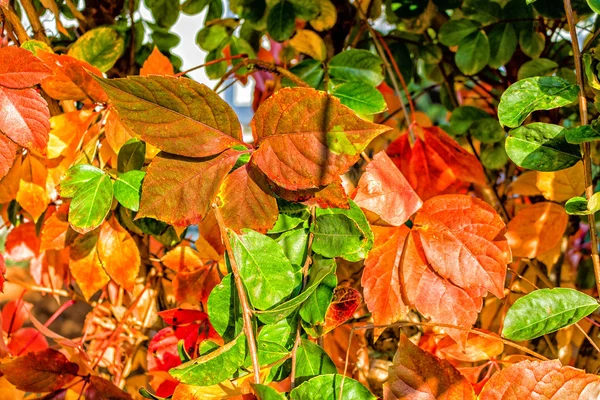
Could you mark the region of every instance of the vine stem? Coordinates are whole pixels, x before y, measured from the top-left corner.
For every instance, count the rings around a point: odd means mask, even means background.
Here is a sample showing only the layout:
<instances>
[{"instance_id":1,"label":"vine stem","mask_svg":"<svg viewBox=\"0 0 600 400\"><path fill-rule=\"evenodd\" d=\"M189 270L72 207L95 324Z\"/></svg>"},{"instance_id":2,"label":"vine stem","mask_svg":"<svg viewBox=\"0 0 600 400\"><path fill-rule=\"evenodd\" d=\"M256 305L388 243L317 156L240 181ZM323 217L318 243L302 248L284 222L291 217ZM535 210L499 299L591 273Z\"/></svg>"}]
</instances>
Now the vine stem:
<instances>
[{"instance_id":1,"label":"vine stem","mask_svg":"<svg viewBox=\"0 0 600 400\"><path fill-rule=\"evenodd\" d=\"M585 90L583 74L583 65L576 29L574 16L571 4L571 0L563 0L571 38L577 81L580 90L579 97L579 106L581 125L588 125L587 100L585 94ZM597 234L594 214L593 213L588 216L588 218L591 246L591 256L593 264L597 291L600 297L600 257L598 249L598 238ZM594 192L592 173L591 144L588 142L581 145L583 156L584 172L585 194L588 201L593 196Z\"/></svg>"},{"instance_id":2,"label":"vine stem","mask_svg":"<svg viewBox=\"0 0 600 400\"><path fill-rule=\"evenodd\" d=\"M222 239L226 248L230 263L239 299L241 304L244 329L253 367L254 381L256 384L260 384L260 367L258 359L257 348L252 322L252 311L249 304L244 286L241 279L238 266L233 253L222 215L217 204L213 204L212 207L213 208Z\"/></svg>"}]
</instances>

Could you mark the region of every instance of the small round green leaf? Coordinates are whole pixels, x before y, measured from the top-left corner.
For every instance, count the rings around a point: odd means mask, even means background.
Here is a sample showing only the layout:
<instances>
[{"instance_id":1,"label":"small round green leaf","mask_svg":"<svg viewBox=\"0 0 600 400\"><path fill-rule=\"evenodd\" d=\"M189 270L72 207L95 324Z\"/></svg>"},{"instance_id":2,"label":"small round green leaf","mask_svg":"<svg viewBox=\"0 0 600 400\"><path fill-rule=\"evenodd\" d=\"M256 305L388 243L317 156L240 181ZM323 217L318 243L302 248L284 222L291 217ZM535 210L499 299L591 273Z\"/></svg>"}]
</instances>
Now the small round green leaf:
<instances>
[{"instance_id":1,"label":"small round green leaf","mask_svg":"<svg viewBox=\"0 0 600 400\"><path fill-rule=\"evenodd\" d=\"M468 19L457 19L455 20L451 20L445 23L440 29L438 37L441 43L447 46L454 46L459 45L463 39L479 30L481 26L478 22Z\"/></svg>"},{"instance_id":2,"label":"small round green leaf","mask_svg":"<svg viewBox=\"0 0 600 400\"><path fill-rule=\"evenodd\" d=\"M489 65L493 68L499 68L507 63L512 57L518 45L518 38L515 29L511 23L504 24L496 24L488 34L490 49L490 54Z\"/></svg>"},{"instance_id":3,"label":"small round green leaf","mask_svg":"<svg viewBox=\"0 0 600 400\"><path fill-rule=\"evenodd\" d=\"M284 0L274 5L270 11L267 20L267 30L272 39L279 41L283 41L289 39L295 31L295 22L296 16L294 6L288 1Z\"/></svg>"},{"instance_id":4,"label":"small round green leaf","mask_svg":"<svg viewBox=\"0 0 600 400\"><path fill-rule=\"evenodd\" d=\"M455 55L455 61L457 66L462 73L466 75L473 75L481 71L488 63L490 56L490 50L488 38L482 30L467 37L459 44L458 49Z\"/></svg>"},{"instance_id":5,"label":"small round green leaf","mask_svg":"<svg viewBox=\"0 0 600 400\"><path fill-rule=\"evenodd\" d=\"M340 99L341 103L359 114L368 115L379 113L385 111L387 107L384 97L377 89L359 82L348 82L337 86L333 89L332 94Z\"/></svg>"},{"instance_id":6,"label":"small round green leaf","mask_svg":"<svg viewBox=\"0 0 600 400\"><path fill-rule=\"evenodd\" d=\"M124 50L124 40L117 31L109 27L99 27L88 31L77 40L70 48L68 54L73 57L85 61L99 69L100 71L105 72L109 70L121 56Z\"/></svg>"},{"instance_id":7,"label":"small round green leaf","mask_svg":"<svg viewBox=\"0 0 600 400\"><path fill-rule=\"evenodd\" d=\"M366 50L351 49L340 53L333 57L329 64L329 72L331 76L339 80L346 81L354 81L361 82L373 86L378 86L383 80L383 62L378 56Z\"/></svg>"}]
</instances>

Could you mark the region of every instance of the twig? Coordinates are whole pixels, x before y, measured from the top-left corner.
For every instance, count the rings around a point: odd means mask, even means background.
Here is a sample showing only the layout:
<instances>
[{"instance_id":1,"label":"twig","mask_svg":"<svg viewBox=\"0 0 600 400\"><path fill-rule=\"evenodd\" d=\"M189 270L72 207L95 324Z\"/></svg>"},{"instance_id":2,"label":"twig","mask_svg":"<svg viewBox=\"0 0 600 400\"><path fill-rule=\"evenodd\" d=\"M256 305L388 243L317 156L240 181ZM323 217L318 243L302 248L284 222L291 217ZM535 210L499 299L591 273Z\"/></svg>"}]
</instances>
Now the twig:
<instances>
[{"instance_id":1,"label":"twig","mask_svg":"<svg viewBox=\"0 0 600 400\"><path fill-rule=\"evenodd\" d=\"M235 283L242 309L242 314L244 326L243 326L251 357L255 383L260 385L260 367L258 359L257 348L252 322L252 311L249 304L244 286L241 280L240 273L234 256L221 212L216 203L212 205L219 228L222 240L226 248L227 253L229 256L230 263Z\"/></svg>"},{"instance_id":2,"label":"twig","mask_svg":"<svg viewBox=\"0 0 600 400\"><path fill-rule=\"evenodd\" d=\"M247 57L247 54L238 54L238 55L227 57L225 57L207 62L193 67L187 70L183 71L180 72L174 75L175 77L179 77L187 74L198 69L215 64L226 61L243 58Z\"/></svg>"},{"instance_id":3,"label":"twig","mask_svg":"<svg viewBox=\"0 0 600 400\"><path fill-rule=\"evenodd\" d=\"M33 35L34 39L40 40L46 44L51 44L47 36L46 37L45 29L41 23L34 5L31 0L19 0L30 22L31 26L33 30Z\"/></svg>"},{"instance_id":4,"label":"twig","mask_svg":"<svg viewBox=\"0 0 600 400\"><path fill-rule=\"evenodd\" d=\"M581 55L578 40L573 12L570 0L564 0L564 6L570 31L577 81L580 90L579 99L579 105L581 125L588 125L587 103L583 75L583 68ZM595 217L593 213L588 216L588 218L591 246L591 256L593 264L597 291L600 297L600 256L598 250L598 240L595 222ZM581 145L583 156L584 172L585 194L588 201L594 195L594 189L592 177L591 143L587 142Z\"/></svg>"},{"instance_id":5,"label":"twig","mask_svg":"<svg viewBox=\"0 0 600 400\"><path fill-rule=\"evenodd\" d=\"M269 72L275 73L292 81L296 85L302 87L309 88L310 86L297 76L286 69L272 63L266 62L262 60L254 59L245 59L226 72L213 89L215 91L232 75L244 67L249 67L253 66L259 69L265 70Z\"/></svg>"},{"instance_id":6,"label":"twig","mask_svg":"<svg viewBox=\"0 0 600 400\"><path fill-rule=\"evenodd\" d=\"M14 11L11 5L7 7L0 6L0 9L4 15L6 22L10 24L10 26L16 35L16 36L20 43L22 43L30 39L19 18Z\"/></svg>"}]
</instances>

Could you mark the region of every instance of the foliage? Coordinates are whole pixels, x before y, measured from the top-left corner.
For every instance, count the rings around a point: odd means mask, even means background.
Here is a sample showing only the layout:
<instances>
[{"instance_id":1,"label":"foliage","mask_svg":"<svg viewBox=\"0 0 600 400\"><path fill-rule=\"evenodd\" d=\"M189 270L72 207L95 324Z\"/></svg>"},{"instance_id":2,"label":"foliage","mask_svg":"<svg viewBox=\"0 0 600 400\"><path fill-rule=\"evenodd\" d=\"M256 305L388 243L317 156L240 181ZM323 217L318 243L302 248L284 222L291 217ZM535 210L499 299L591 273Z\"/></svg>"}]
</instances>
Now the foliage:
<instances>
[{"instance_id":1,"label":"foliage","mask_svg":"<svg viewBox=\"0 0 600 400\"><path fill-rule=\"evenodd\" d=\"M219 0L85 1L80 9L73 1L0 0L0 215L4 224L0 262L0 289L5 291L0 319L0 387L7 398L216 399L462 399L559 398L595 398L600 396L597 356L600 261L597 236L600 88L598 1L472 0L280 0ZM182 13L198 20L197 45L206 53L206 63L185 72L173 51L180 39L171 31ZM234 108L222 99L223 84L254 82L252 122L243 127ZM197 67L218 82L213 89L190 78ZM42 21L55 20L57 35L48 35ZM38 312L46 305L53 310L41 323ZM86 311L85 319L75 314L74 303ZM142 6L153 15L145 21Z\"/></svg>"}]
</instances>

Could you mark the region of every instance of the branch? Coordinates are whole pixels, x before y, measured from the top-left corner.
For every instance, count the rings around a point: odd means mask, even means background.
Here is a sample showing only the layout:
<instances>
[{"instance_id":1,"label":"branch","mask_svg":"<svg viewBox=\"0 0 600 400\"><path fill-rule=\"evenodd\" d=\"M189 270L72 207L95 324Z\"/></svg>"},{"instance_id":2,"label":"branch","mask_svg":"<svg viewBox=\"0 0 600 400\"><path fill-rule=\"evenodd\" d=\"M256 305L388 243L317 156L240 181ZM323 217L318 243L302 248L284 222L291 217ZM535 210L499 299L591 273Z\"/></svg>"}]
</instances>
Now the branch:
<instances>
[{"instance_id":1,"label":"branch","mask_svg":"<svg viewBox=\"0 0 600 400\"><path fill-rule=\"evenodd\" d=\"M278 74L292 81L296 86L308 88L311 87L297 76L286 69L277 65L257 59L246 59L231 68L230 70L226 72L216 85L213 90L217 91L220 86L232 75L244 67L250 67L252 66L258 69Z\"/></svg>"},{"instance_id":2,"label":"branch","mask_svg":"<svg viewBox=\"0 0 600 400\"><path fill-rule=\"evenodd\" d=\"M564 6L567 18L572 44L577 81L580 90L579 99L579 106L581 125L588 125L587 100L585 94L585 89L583 75L583 67L573 12L570 0L564 0ZM596 285L598 295L600 295L600 258L598 250L598 238L597 234L594 214L593 213L588 216L588 218L591 246L591 257L593 262ZM581 145L583 156L584 172L585 194L588 201L594 195L594 189L592 177L591 143L587 142Z\"/></svg>"},{"instance_id":3,"label":"branch","mask_svg":"<svg viewBox=\"0 0 600 400\"><path fill-rule=\"evenodd\" d=\"M249 304L244 286L241 280L239 271L231 246L225 225L219 207L214 203L212 207L214 211L221 235L222 241L224 242L229 259L235 283L242 309L242 315L244 324L243 328L245 333L251 357L255 383L260 385L260 367L258 359L256 342L252 322L252 311Z\"/></svg>"},{"instance_id":4,"label":"branch","mask_svg":"<svg viewBox=\"0 0 600 400\"><path fill-rule=\"evenodd\" d=\"M45 33L45 29L41 23L38 15L34 5L31 0L21 0L20 2L30 22L31 26L33 30L33 34L34 39L40 40L46 44L50 44L49 40Z\"/></svg>"},{"instance_id":5,"label":"branch","mask_svg":"<svg viewBox=\"0 0 600 400\"><path fill-rule=\"evenodd\" d=\"M16 35L19 42L22 43L30 39L19 18L15 13L11 5L7 7L0 6L0 10L3 14L6 21L10 26Z\"/></svg>"}]
</instances>

